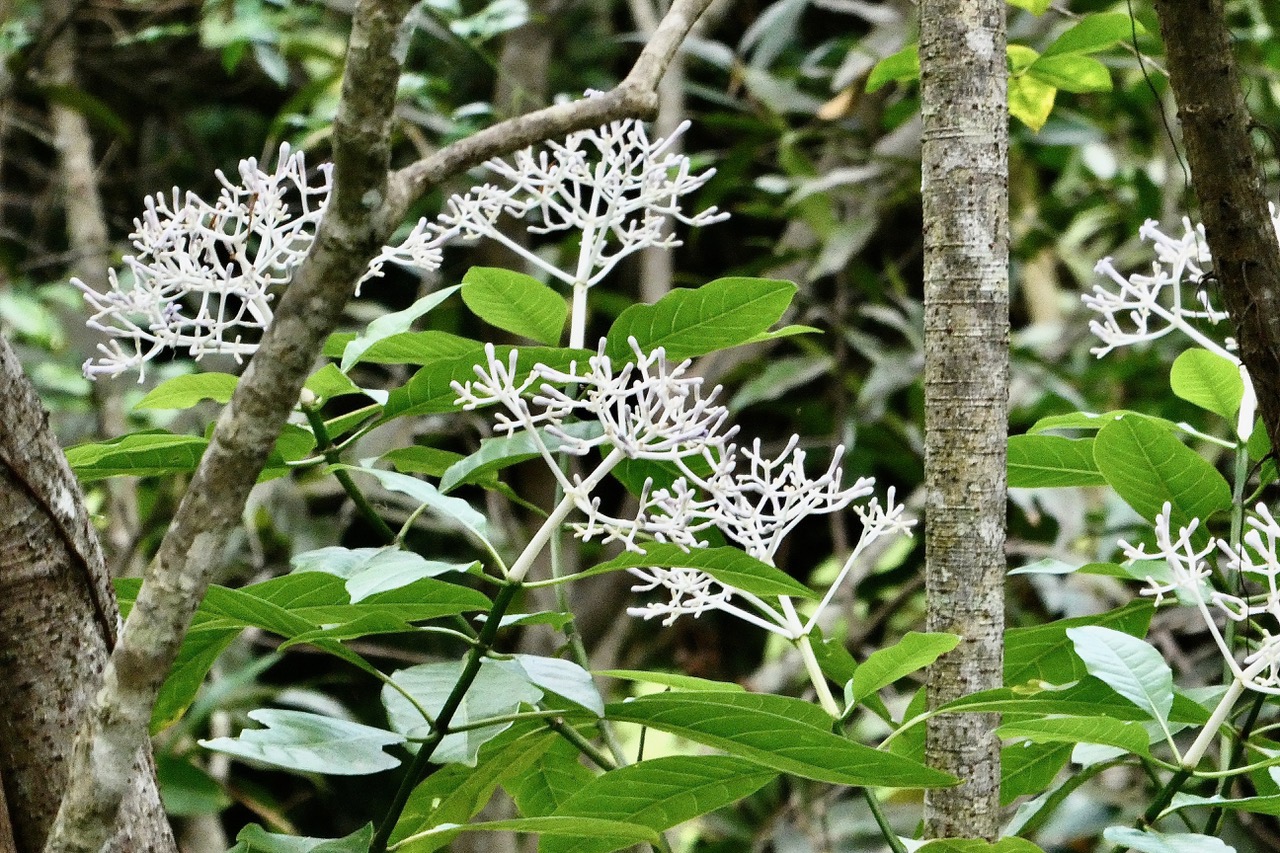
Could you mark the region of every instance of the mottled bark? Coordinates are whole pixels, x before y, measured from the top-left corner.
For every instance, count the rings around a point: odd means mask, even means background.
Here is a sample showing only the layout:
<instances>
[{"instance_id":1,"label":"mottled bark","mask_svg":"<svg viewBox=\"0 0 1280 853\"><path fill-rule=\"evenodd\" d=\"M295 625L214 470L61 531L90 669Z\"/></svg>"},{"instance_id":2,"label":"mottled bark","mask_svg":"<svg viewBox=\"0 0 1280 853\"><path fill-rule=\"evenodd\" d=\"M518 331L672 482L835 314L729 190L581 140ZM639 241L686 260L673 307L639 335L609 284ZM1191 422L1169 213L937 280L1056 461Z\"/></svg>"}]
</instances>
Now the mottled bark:
<instances>
[{"instance_id":1,"label":"mottled bark","mask_svg":"<svg viewBox=\"0 0 1280 853\"><path fill-rule=\"evenodd\" d=\"M145 741L151 710L230 533L327 335L333 330L368 261L399 224L414 201L468 167L539 141L621 118L652 113L656 100L654 91L669 60L709 0L677 0L621 86L598 97L554 106L491 127L388 176L392 115L400 70L393 58L397 30L411 0L362 0L356 8L333 139L335 168L331 198L310 252L295 274L257 351L216 425L208 447L152 564L103 676L103 683L76 740L68 789L46 850L95 853L110 833L128 783L130 758Z\"/></svg>"},{"instance_id":2,"label":"mottled bark","mask_svg":"<svg viewBox=\"0 0 1280 853\"><path fill-rule=\"evenodd\" d=\"M84 709L90 704L108 657L118 615L98 543L88 519L79 488L48 426L48 416L6 340L0 337L0 397L5 415L0 420L0 685L0 774L16 853L37 853L43 846L63 794L72 742ZM148 751L135 749L121 770L128 780L119 831L108 849L123 852L176 850L158 797Z\"/></svg>"},{"instance_id":3,"label":"mottled bark","mask_svg":"<svg viewBox=\"0 0 1280 853\"><path fill-rule=\"evenodd\" d=\"M1192 178L1224 306L1235 325L1240 356L1248 369L1258 396L1259 410L1273 447L1280 447L1280 248L1267 206L1264 184L1249 135L1254 123L1247 109L1233 53L1222 0L1156 0L1155 5L1166 47L1168 68Z\"/></svg>"},{"instance_id":4,"label":"mottled bark","mask_svg":"<svg viewBox=\"0 0 1280 853\"><path fill-rule=\"evenodd\" d=\"M1002 655L1008 356L1008 278L1006 48L1004 0L925 0L921 4L922 187L924 235L926 462L926 575L929 630L956 633L961 644L928 670L928 704L931 709L964 695L1002 684ZM938 716L928 721L927 762L962 779L961 786L926 793L925 836L994 838L998 835L1000 770L995 714Z\"/></svg>"}]
</instances>

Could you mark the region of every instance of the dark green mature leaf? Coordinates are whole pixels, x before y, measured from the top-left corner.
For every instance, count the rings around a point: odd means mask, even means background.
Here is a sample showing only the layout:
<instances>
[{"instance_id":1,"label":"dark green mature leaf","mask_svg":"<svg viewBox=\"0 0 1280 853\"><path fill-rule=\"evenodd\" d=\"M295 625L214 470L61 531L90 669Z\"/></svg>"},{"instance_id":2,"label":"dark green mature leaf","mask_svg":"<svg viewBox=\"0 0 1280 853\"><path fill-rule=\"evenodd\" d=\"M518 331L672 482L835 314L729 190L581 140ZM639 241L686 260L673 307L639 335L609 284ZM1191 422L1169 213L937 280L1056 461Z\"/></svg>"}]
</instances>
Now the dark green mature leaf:
<instances>
[{"instance_id":1,"label":"dark green mature leaf","mask_svg":"<svg viewBox=\"0 0 1280 853\"><path fill-rule=\"evenodd\" d=\"M646 842L658 843L657 832L643 826L593 817L549 815L472 823L464 825L445 825L418 838L410 837L397 849L398 853L419 853L423 850L439 849L438 839L448 842L463 832L499 831L537 834L543 837L540 850L545 850L548 843L554 839L571 839L576 842L580 840L585 844L593 842L603 845L592 850L613 851ZM432 846L421 848L419 838Z\"/></svg>"},{"instance_id":2,"label":"dark green mature leaf","mask_svg":"<svg viewBox=\"0 0 1280 853\"><path fill-rule=\"evenodd\" d=\"M942 633L920 633L912 631L907 633L897 644L873 652L864 663L858 666L852 677L852 696L855 702L860 702L880 689L931 664L939 657L955 648L959 641L959 636Z\"/></svg>"},{"instance_id":3,"label":"dark green mature leaf","mask_svg":"<svg viewBox=\"0 0 1280 853\"><path fill-rule=\"evenodd\" d=\"M1073 749L1071 744L1022 742L1004 746L1001 751L1001 780L1000 801L1002 806L1008 806L1018 797L1030 794L1038 794L1046 790L1070 759Z\"/></svg>"},{"instance_id":4,"label":"dark green mature leaf","mask_svg":"<svg viewBox=\"0 0 1280 853\"><path fill-rule=\"evenodd\" d=\"M633 305L620 314L608 332L606 350L611 359L626 360L633 356L628 339L634 337L645 353L664 346L668 358L678 361L739 345L766 331L782 317L796 292L796 285L786 281L749 278L721 278L695 289L677 288L652 305Z\"/></svg>"},{"instance_id":5,"label":"dark green mature leaf","mask_svg":"<svg viewBox=\"0 0 1280 853\"><path fill-rule=\"evenodd\" d=\"M709 755L705 756L674 756L649 760L614 770L593 779L558 808L554 815L569 817L589 816L637 824L661 831L728 805L756 791L777 775L754 762L728 756ZM543 839L540 853L608 853L619 848L607 842L568 838Z\"/></svg>"},{"instance_id":6,"label":"dark green mature leaf","mask_svg":"<svg viewBox=\"0 0 1280 853\"><path fill-rule=\"evenodd\" d=\"M1095 616L1070 618L1032 627L1007 629L1005 637L1004 680L1007 685L1019 685L1033 680L1054 684L1064 684L1082 679L1087 673L1083 663L1074 655L1072 643L1066 632L1070 628L1094 625L1113 628L1138 637L1145 636L1154 608L1150 600L1140 598L1119 609Z\"/></svg>"},{"instance_id":7,"label":"dark green mature leaf","mask_svg":"<svg viewBox=\"0 0 1280 853\"><path fill-rule=\"evenodd\" d=\"M384 752L382 747L404 743L404 737L396 733L352 722L305 712L279 709L259 709L248 713L249 718L264 725L264 729L244 729L237 738L224 737L198 741L205 748L291 770L336 775L366 775L399 766L400 760Z\"/></svg>"},{"instance_id":8,"label":"dark green mature leaf","mask_svg":"<svg viewBox=\"0 0 1280 853\"><path fill-rule=\"evenodd\" d=\"M1242 811L1276 817L1280 817L1280 795L1253 796L1234 799L1220 796L1200 796L1183 793L1175 794L1169 809L1174 811L1186 808L1209 806L1235 811Z\"/></svg>"},{"instance_id":9,"label":"dark green mature leaf","mask_svg":"<svg viewBox=\"0 0 1280 853\"><path fill-rule=\"evenodd\" d=\"M561 738L554 737L550 747L533 766L518 774L509 777L502 783L523 816L538 816L551 814L595 778L596 774L582 765L577 749Z\"/></svg>"},{"instance_id":10,"label":"dark green mature leaf","mask_svg":"<svg viewBox=\"0 0 1280 853\"><path fill-rule=\"evenodd\" d=\"M149 431L130 434L98 443L76 445L65 450L68 463L81 481L86 483L109 477L122 475L145 476L194 471L207 445L207 440L199 436L174 434L164 431Z\"/></svg>"},{"instance_id":11,"label":"dark green mature leaf","mask_svg":"<svg viewBox=\"0 0 1280 853\"><path fill-rule=\"evenodd\" d=\"M760 596L782 595L817 599L817 594L785 573L733 547L704 548L686 551L677 545L666 543L652 543L645 545L645 553L625 552L616 558L579 573L580 578L631 568L661 567L666 568L690 568L704 571L723 584Z\"/></svg>"},{"instance_id":12,"label":"dark green mature leaf","mask_svg":"<svg viewBox=\"0 0 1280 853\"><path fill-rule=\"evenodd\" d=\"M1153 521L1166 501L1172 504L1171 526L1175 532L1193 519L1206 519L1215 512L1227 510L1231 504L1231 488L1223 476L1206 460L1161 426L1146 419L1125 417L1113 421L1099 430L1094 446L1095 461L1107 481L1132 508L1149 521Z\"/></svg>"},{"instance_id":13,"label":"dark green mature leaf","mask_svg":"<svg viewBox=\"0 0 1280 853\"><path fill-rule=\"evenodd\" d=\"M1170 386L1177 396L1208 411L1216 413L1234 424L1244 393L1244 385L1239 366L1219 354L1203 349L1191 349L1179 354L1170 371Z\"/></svg>"},{"instance_id":14,"label":"dark green mature leaf","mask_svg":"<svg viewBox=\"0 0 1280 853\"><path fill-rule=\"evenodd\" d=\"M463 276L462 299L476 315L498 328L553 347L559 342L568 316L569 306L563 297L550 287L527 274L499 268L473 267Z\"/></svg>"},{"instance_id":15,"label":"dark green mature leaf","mask_svg":"<svg viewBox=\"0 0 1280 853\"><path fill-rule=\"evenodd\" d=\"M764 694L696 692L655 694L607 706L606 715L610 720L638 723L707 744L782 772L836 784L896 787L938 787L956 783L953 777L897 755L872 749L830 733L830 719L821 709L800 699Z\"/></svg>"},{"instance_id":16,"label":"dark green mature leaf","mask_svg":"<svg viewBox=\"0 0 1280 853\"><path fill-rule=\"evenodd\" d=\"M241 632L240 628L204 628L196 626L191 629L183 639L183 643L155 702L150 723L150 731L154 735L180 719L194 700L208 673L219 656Z\"/></svg>"},{"instance_id":17,"label":"dark green mature leaf","mask_svg":"<svg viewBox=\"0 0 1280 853\"><path fill-rule=\"evenodd\" d=\"M134 405L134 410L153 409L161 410L172 409L186 409L205 399L211 399L220 404L228 403L238 382L238 377L233 374L215 373L199 373L171 378L159 384Z\"/></svg>"},{"instance_id":18,"label":"dark green mature leaf","mask_svg":"<svg viewBox=\"0 0 1280 853\"><path fill-rule=\"evenodd\" d=\"M231 805L231 800L222 784L186 757L180 757L168 752L156 752L155 757L156 773L165 810L171 816L186 817L205 814L217 814Z\"/></svg>"},{"instance_id":19,"label":"dark green mature leaf","mask_svg":"<svg viewBox=\"0 0 1280 853\"><path fill-rule=\"evenodd\" d=\"M1140 721L1123 721L1105 716L1060 716L1039 719L1011 721L1004 724L996 731L1001 738L1039 743L1089 743L1115 747L1137 755L1150 756L1148 732Z\"/></svg>"},{"instance_id":20,"label":"dark green mature leaf","mask_svg":"<svg viewBox=\"0 0 1280 853\"><path fill-rule=\"evenodd\" d=\"M483 342L435 330L416 332L401 331L372 342L368 348L359 354L358 362L381 364L430 365L479 352L483 358ZM333 357L341 356L347 347L356 342L357 338L345 340L335 336L334 344L337 350Z\"/></svg>"}]
</instances>

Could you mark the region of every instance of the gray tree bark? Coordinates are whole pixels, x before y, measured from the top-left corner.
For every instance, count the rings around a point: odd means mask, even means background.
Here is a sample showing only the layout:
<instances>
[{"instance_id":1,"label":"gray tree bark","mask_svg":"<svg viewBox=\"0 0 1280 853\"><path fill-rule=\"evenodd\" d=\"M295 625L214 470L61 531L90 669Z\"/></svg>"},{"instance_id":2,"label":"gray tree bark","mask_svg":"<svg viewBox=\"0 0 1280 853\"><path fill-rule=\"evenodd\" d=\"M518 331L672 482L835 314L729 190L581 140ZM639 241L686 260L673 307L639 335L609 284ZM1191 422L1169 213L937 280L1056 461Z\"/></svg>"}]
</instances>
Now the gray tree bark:
<instances>
[{"instance_id":1,"label":"gray tree bark","mask_svg":"<svg viewBox=\"0 0 1280 853\"><path fill-rule=\"evenodd\" d=\"M1002 656L1008 361L1008 251L1006 49L1004 0L922 0L920 10L925 327L926 582L928 630L959 634L960 645L929 669L927 689L931 709L967 694L1002 685ZM925 837L978 837L994 840L998 835L1000 770L996 715L963 714L932 717L927 727L927 762L962 779L959 787L927 791L925 802Z\"/></svg>"},{"instance_id":2,"label":"gray tree bark","mask_svg":"<svg viewBox=\"0 0 1280 853\"><path fill-rule=\"evenodd\" d=\"M1262 176L1249 135L1254 123L1244 99L1222 0L1155 0L1167 54L1167 63L1195 191L1224 304L1234 322L1242 360L1248 369L1258 396L1259 411L1274 448L1280 448L1280 246L1269 214Z\"/></svg>"}]
</instances>

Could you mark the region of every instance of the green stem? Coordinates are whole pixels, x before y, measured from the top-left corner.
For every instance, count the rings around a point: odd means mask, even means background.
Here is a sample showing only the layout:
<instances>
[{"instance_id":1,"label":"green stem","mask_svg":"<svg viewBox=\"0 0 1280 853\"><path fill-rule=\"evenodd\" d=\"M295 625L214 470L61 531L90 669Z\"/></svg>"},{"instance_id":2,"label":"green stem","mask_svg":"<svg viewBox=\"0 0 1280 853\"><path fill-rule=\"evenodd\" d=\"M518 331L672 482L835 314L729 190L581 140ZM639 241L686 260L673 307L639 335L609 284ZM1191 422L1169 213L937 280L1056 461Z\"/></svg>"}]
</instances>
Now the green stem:
<instances>
[{"instance_id":1,"label":"green stem","mask_svg":"<svg viewBox=\"0 0 1280 853\"><path fill-rule=\"evenodd\" d=\"M548 727L554 731L574 746L601 769L607 771L617 768L618 764L613 758L601 751L589 740L561 719L557 717L548 721Z\"/></svg>"},{"instance_id":2,"label":"green stem","mask_svg":"<svg viewBox=\"0 0 1280 853\"><path fill-rule=\"evenodd\" d=\"M878 799L870 788L862 787L863 796L880 831L894 853L908 853L901 840L889 824Z\"/></svg>"},{"instance_id":3,"label":"green stem","mask_svg":"<svg viewBox=\"0 0 1280 853\"><path fill-rule=\"evenodd\" d=\"M367 499L346 470L341 468L331 467L330 470L353 502L357 509L384 538L388 544L396 541L396 534ZM335 466L341 464L341 451L334 446L320 411L315 405L304 405L300 406L310 425L317 442L317 448L330 466Z\"/></svg>"},{"instance_id":4,"label":"green stem","mask_svg":"<svg viewBox=\"0 0 1280 853\"><path fill-rule=\"evenodd\" d=\"M1171 801L1173 797L1192 774L1190 770L1183 768L1174 773L1159 792L1137 823L1138 829L1143 829L1154 824L1164 809ZM1124 845L1118 845L1110 853L1124 853L1128 848Z\"/></svg>"},{"instance_id":5,"label":"green stem","mask_svg":"<svg viewBox=\"0 0 1280 853\"><path fill-rule=\"evenodd\" d=\"M469 652L458 680L437 715L431 735L422 742L370 845L370 853L385 853L389 839L414 789L430 774L431 757L449 731L450 723L479 672L484 656L493 645L503 616L511 605L520 587L518 583L511 583L501 589L494 601L493 607L474 645Z\"/></svg>"}]
</instances>

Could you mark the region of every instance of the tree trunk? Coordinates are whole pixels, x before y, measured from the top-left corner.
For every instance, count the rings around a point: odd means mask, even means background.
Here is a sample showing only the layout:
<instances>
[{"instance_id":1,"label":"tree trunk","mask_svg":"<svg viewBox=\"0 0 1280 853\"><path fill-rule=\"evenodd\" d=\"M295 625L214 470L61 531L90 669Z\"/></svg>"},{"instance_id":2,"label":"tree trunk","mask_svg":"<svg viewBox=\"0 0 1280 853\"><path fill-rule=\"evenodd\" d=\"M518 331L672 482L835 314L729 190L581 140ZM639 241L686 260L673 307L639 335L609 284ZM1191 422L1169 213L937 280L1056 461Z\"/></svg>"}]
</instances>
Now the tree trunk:
<instances>
[{"instance_id":1,"label":"tree trunk","mask_svg":"<svg viewBox=\"0 0 1280 853\"><path fill-rule=\"evenodd\" d=\"M927 687L929 708L1002 683L1002 655L1008 356L1008 281L1006 48L1004 0L925 0L921 3L920 50L923 133L922 178L924 236L926 467L926 572L929 630L960 635L961 645L930 668ZM994 840L998 833L1000 772L996 714L939 716L929 720L926 747L929 764L961 778L961 786L926 793L925 828L927 837L981 837Z\"/></svg>"},{"instance_id":2,"label":"tree trunk","mask_svg":"<svg viewBox=\"0 0 1280 853\"><path fill-rule=\"evenodd\" d=\"M69 755L82 713L98 689L119 618L96 536L91 528L78 485L48 427L48 417L7 342L0 337L0 520L0 685L0 773L15 853L37 853L42 849L62 797ZM149 754L138 754L116 837L109 850L129 853L176 850L158 795Z\"/></svg>"},{"instance_id":3,"label":"tree trunk","mask_svg":"<svg viewBox=\"0 0 1280 853\"><path fill-rule=\"evenodd\" d=\"M1224 306L1234 323L1242 360L1247 368L1258 396L1259 410L1273 447L1280 448L1280 248L1263 191L1263 176L1259 170L1249 135L1253 122L1244 101L1222 0L1155 0L1167 53L1167 62L1190 169Z\"/></svg>"}]
</instances>

